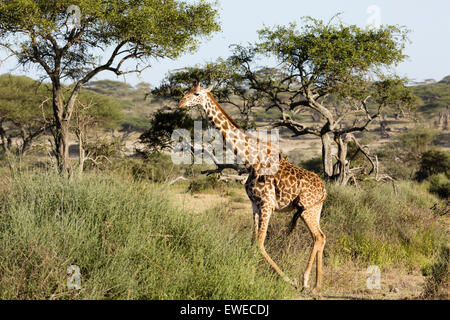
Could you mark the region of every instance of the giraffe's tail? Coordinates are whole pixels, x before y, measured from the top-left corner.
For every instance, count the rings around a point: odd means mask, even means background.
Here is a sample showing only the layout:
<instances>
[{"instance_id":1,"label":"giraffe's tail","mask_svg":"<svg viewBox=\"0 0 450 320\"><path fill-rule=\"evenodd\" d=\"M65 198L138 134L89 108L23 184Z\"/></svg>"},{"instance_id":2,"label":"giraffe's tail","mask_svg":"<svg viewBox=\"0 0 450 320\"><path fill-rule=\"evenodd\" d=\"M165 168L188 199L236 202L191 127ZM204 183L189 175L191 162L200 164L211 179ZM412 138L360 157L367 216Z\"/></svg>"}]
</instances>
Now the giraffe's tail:
<instances>
[{"instance_id":1,"label":"giraffe's tail","mask_svg":"<svg viewBox=\"0 0 450 320\"><path fill-rule=\"evenodd\" d=\"M315 203L311 206L309 207L312 208L322 203L326 200L327 196L327 192L325 187L324 185L322 192L322 196L320 200Z\"/></svg>"}]
</instances>

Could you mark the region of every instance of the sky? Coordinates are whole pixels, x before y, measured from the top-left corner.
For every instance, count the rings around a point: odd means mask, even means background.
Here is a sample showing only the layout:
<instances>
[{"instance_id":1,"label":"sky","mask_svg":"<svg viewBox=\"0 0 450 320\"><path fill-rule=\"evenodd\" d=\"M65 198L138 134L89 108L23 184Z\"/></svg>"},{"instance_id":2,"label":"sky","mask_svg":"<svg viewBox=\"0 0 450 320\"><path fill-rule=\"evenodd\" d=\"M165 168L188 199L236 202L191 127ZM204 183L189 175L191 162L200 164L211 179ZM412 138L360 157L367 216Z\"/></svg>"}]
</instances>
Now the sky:
<instances>
[{"instance_id":1,"label":"sky","mask_svg":"<svg viewBox=\"0 0 450 320\"><path fill-rule=\"evenodd\" d=\"M340 11L342 21L347 24L355 24L363 28L369 23L376 23L405 26L411 30L409 36L411 43L407 45L405 52L409 57L396 68L397 72L400 76L407 77L415 81L430 79L440 80L445 76L450 74L450 0L444 0L328 0L316 0L312 1L298 0L218 0L221 31L217 33L209 40L202 42L198 51L193 54L184 55L175 60L152 60L152 67L144 71L139 77L134 74L130 74L125 77L116 77L113 73L105 72L98 75L94 80L107 79L125 81L132 85L143 81L157 87L168 71L213 61L220 57L227 58L231 52L229 48L231 44L245 44L254 42L258 40L257 31L264 26L285 25L291 22L301 22L301 17L310 16L327 21ZM16 69L14 59L10 59L0 65L0 74L4 73L23 74L35 78L39 77L30 71L26 72Z\"/></svg>"}]
</instances>

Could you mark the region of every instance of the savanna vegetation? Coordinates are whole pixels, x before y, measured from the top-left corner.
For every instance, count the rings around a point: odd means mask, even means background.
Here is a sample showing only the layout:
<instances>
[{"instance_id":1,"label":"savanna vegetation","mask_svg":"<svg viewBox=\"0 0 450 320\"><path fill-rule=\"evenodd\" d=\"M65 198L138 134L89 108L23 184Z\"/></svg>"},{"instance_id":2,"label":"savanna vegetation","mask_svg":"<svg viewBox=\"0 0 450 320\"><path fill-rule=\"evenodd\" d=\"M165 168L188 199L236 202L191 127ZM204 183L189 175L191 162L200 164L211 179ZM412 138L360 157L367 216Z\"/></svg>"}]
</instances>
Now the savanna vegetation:
<instances>
[{"instance_id":1,"label":"savanna vegetation","mask_svg":"<svg viewBox=\"0 0 450 320\"><path fill-rule=\"evenodd\" d=\"M438 82L414 85L387 70L403 61L408 31L395 25L366 30L337 20L325 22L307 17L300 25L291 24L261 29L257 43L234 47L233 55L208 63L169 72L157 87L143 82L135 85L109 80L91 81L100 72L108 71L120 74L142 70L151 57L177 58L184 52L194 52L201 39L219 30L215 5L202 0L193 5L178 1L103 1L108 6L99 6L97 1L14 1L0 3L0 45L17 57L23 67L37 64L45 78L40 82L24 76L0 75L0 299L310 299L309 291L297 291L279 278L251 243L252 209L242 185L246 174L242 166L217 164L173 164L170 153L174 145L170 134L179 127L193 132L194 120L200 120L205 129L208 125L200 109L180 110L172 106L195 81L214 86L212 93L225 109L244 129L279 128L283 155L296 164L319 174L325 181L328 193L320 223L327 236L324 258L323 298L335 299L448 299L450 152L448 121L450 84L447 77ZM270 221L266 249L291 278L302 276L312 245L310 234L300 222L289 235L291 214L276 213ZM64 15L69 4L81 6L81 25L72 29ZM377 266L381 273L381 289L369 289L366 285L368 266ZM69 269L78 266L81 286L71 290ZM98 63L95 46L112 49L110 60ZM261 57L271 57L277 66L260 66ZM136 63L136 69L123 70L125 60ZM20 34L24 43L12 43L12 36ZM136 34L145 25L148 32Z\"/></svg>"}]
</instances>

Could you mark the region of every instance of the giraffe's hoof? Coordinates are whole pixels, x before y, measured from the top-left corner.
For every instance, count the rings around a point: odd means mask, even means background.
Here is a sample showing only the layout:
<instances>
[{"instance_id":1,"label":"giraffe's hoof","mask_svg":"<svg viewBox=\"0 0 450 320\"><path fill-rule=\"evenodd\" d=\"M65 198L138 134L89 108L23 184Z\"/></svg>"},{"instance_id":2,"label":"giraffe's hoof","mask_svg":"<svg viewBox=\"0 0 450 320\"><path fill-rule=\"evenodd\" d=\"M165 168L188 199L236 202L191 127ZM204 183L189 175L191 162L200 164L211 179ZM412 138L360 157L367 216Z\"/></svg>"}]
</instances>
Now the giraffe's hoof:
<instances>
[{"instance_id":1,"label":"giraffe's hoof","mask_svg":"<svg viewBox=\"0 0 450 320\"><path fill-rule=\"evenodd\" d=\"M294 278L291 282L290 280L290 283L293 287L294 285L294 287L297 291L299 288L297 279Z\"/></svg>"},{"instance_id":2,"label":"giraffe's hoof","mask_svg":"<svg viewBox=\"0 0 450 320\"><path fill-rule=\"evenodd\" d=\"M318 287L315 288L311 291L312 295L316 297L318 299L320 299L321 295L320 290L320 288L316 288Z\"/></svg>"},{"instance_id":3,"label":"giraffe's hoof","mask_svg":"<svg viewBox=\"0 0 450 320\"><path fill-rule=\"evenodd\" d=\"M296 279L290 280L289 277L285 276L284 275L283 280L293 286L297 289L298 289L298 283Z\"/></svg>"}]
</instances>

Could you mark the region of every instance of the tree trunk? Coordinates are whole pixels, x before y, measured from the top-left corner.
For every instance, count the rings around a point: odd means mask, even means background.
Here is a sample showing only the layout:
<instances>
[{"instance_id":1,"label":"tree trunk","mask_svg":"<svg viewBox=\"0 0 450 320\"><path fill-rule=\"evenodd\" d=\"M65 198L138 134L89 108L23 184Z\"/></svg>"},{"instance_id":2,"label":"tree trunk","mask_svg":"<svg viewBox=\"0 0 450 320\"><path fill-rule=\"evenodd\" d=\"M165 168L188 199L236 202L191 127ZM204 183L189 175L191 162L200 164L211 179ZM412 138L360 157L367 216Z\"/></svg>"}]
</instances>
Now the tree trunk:
<instances>
[{"instance_id":1,"label":"tree trunk","mask_svg":"<svg viewBox=\"0 0 450 320\"><path fill-rule=\"evenodd\" d=\"M333 176L333 166L332 155L331 151L332 141L329 133L326 133L321 135L322 147L322 160L324 172L324 174L327 179L331 179Z\"/></svg>"},{"instance_id":2,"label":"tree trunk","mask_svg":"<svg viewBox=\"0 0 450 320\"><path fill-rule=\"evenodd\" d=\"M60 173L64 174L68 173L70 176L71 165L70 167L69 150L70 122L75 102L81 89L81 85L76 86L67 102L65 102L61 86L57 82L53 84L53 109L55 120L55 132L54 136L55 140L55 149L58 168Z\"/></svg>"},{"instance_id":3,"label":"tree trunk","mask_svg":"<svg viewBox=\"0 0 450 320\"><path fill-rule=\"evenodd\" d=\"M81 129L78 133L77 131L77 135L79 146L79 173L80 175L83 173L84 169L84 164L86 159L83 141L84 140L84 136L83 129Z\"/></svg>"},{"instance_id":4,"label":"tree trunk","mask_svg":"<svg viewBox=\"0 0 450 320\"><path fill-rule=\"evenodd\" d=\"M55 148L58 169L60 173L69 173L70 169L69 154L69 127L68 122L60 119L56 119L56 123Z\"/></svg>"},{"instance_id":5,"label":"tree trunk","mask_svg":"<svg viewBox=\"0 0 450 320\"><path fill-rule=\"evenodd\" d=\"M350 179L349 170L349 165L347 160L348 142L348 141L343 140L341 136L340 136L335 139L335 141L338 147L336 169L337 167L335 179L341 185L346 185L349 179Z\"/></svg>"},{"instance_id":6,"label":"tree trunk","mask_svg":"<svg viewBox=\"0 0 450 320\"><path fill-rule=\"evenodd\" d=\"M65 104L62 90L60 86L53 84L53 109L55 120L55 132L54 136L55 142L55 154L57 162L58 170L61 174L70 173L69 148L69 120L65 111Z\"/></svg>"},{"instance_id":7,"label":"tree trunk","mask_svg":"<svg viewBox=\"0 0 450 320\"><path fill-rule=\"evenodd\" d=\"M11 138L7 135L5 129L4 131L3 125L4 124L0 123L0 135L2 143L2 147L3 149L5 154L10 152L11 144Z\"/></svg>"}]
</instances>

